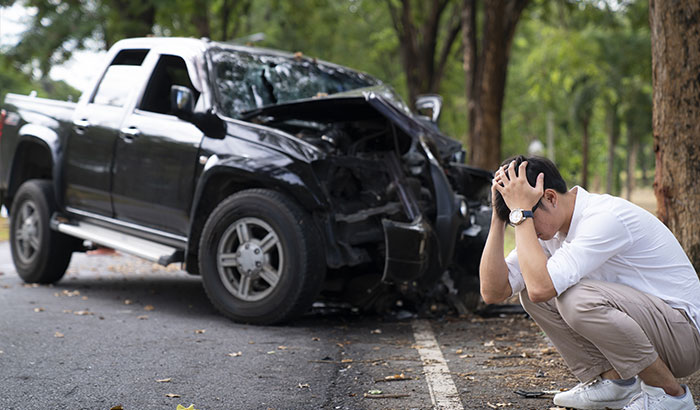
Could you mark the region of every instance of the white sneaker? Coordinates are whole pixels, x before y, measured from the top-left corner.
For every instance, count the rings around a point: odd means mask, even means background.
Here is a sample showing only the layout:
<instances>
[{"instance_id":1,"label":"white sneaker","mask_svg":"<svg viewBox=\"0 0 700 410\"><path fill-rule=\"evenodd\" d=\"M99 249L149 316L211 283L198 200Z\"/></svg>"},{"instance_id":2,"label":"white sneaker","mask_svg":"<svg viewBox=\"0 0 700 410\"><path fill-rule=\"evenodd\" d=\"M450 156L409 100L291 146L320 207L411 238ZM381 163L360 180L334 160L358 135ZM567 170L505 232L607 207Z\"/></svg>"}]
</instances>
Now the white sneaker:
<instances>
[{"instance_id":1,"label":"white sneaker","mask_svg":"<svg viewBox=\"0 0 700 410\"><path fill-rule=\"evenodd\" d=\"M692 395L690 391L686 385L682 385L685 391L684 395L680 397L676 397L669 395L661 388L649 386L642 382L641 385L641 392L636 396L623 408L626 410L696 410Z\"/></svg>"},{"instance_id":2,"label":"white sneaker","mask_svg":"<svg viewBox=\"0 0 700 410\"><path fill-rule=\"evenodd\" d=\"M561 407L565 407L588 410L591 409L621 409L636 395L642 390L640 386L641 380L635 377L635 382L627 386L617 384L610 380L597 377L591 381L579 384L570 390L556 394L553 399L554 404Z\"/></svg>"}]
</instances>

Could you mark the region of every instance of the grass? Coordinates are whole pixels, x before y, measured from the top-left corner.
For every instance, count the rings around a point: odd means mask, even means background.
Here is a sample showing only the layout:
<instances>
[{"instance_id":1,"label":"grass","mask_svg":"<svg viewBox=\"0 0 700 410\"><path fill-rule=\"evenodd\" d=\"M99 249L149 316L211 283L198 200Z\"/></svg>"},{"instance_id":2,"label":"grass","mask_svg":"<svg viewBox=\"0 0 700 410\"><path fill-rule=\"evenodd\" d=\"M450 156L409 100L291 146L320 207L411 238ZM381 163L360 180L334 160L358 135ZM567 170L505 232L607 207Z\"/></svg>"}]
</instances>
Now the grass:
<instances>
[{"instance_id":1,"label":"grass","mask_svg":"<svg viewBox=\"0 0 700 410\"><path fill-rule=\"evenodd\" d=\"M5 241L9 239L9 224L7 219L5 218L0 217L0 241Z\"/></svg>"}]
</instances>

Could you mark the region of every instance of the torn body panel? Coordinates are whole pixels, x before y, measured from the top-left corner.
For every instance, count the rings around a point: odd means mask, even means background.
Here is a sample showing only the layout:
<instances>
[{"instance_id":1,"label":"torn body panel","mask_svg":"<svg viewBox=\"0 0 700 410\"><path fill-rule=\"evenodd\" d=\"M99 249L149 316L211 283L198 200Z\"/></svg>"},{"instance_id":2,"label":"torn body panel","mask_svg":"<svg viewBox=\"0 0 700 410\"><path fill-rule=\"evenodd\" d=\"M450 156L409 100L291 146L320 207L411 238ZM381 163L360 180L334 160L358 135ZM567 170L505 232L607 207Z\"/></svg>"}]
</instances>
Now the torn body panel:
<instances>
[{"instance_id":1,"label":"torn body panel","mask_svg":"<svg viewBox=\"0 0 700 410\"><path fill-rule=\"evenodd\" d=\"M325 153L324 157L312 162L314 172L331 205L324 225L327 238L341 253L327 258L330 267L342 270L354 266L366 269L369 265L382 272L381 282L399 290L398 294L416 293L418 282L431 288L440 285L443 274L451 270L455 275L478 274L473 268L455 267L456 261L478 267L476 253L464 247L483 249L483 245L473 243L486 238L473 232L488 232L488 224L476 216L484 199L476 196L490 181L473 169L451 162L461 151L460 145L394 104L377 92L354 91L324 98L292 102L254 110L244 114L248 120L281 130L315 146ZM468 281L473 289L473 281Z\"/></svg>"}]
</instances>

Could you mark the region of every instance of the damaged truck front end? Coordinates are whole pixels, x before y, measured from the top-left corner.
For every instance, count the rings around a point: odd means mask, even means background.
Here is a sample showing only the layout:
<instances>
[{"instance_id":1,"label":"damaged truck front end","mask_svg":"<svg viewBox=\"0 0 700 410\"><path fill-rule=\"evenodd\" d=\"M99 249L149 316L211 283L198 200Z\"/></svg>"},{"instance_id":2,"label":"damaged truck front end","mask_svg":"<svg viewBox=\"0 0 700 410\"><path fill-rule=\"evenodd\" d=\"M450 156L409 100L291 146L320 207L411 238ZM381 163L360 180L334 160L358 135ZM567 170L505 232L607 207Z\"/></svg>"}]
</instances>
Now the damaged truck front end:
<instances>
[{"instance_id":1,"label":"damaged truck front end","mask_svg":"<svg viewBox=\"0 0 700 410\"><path fill-rule=\"evenodd\" d=\"M249 111L244 114L246 120L277 129L315 146L324 154L311 163L318 183L327 198L328 210L315 213L316 221L324 230L328 271L324 295L349 302L359 308L386 311L408 303L416 308L433 310L450 307L462 313L474 308L479 301L478 266L490 221L489 191L491 176L489 172L468 167L458 161L464 155L460 144L441 134L434 125L414 115L396 99L387 87L377 86L318 98L275 105Z\"/></svg>"}]
</instances>

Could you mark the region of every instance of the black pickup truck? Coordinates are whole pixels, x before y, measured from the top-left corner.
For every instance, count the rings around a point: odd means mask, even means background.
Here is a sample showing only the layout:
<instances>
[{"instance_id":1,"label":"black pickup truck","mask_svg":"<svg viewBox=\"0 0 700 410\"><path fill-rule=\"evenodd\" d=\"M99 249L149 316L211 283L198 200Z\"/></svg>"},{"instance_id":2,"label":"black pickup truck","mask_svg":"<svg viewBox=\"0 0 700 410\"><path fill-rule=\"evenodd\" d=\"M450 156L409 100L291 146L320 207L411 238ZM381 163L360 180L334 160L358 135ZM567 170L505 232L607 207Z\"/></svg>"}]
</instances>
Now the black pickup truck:
<instances>
[{"instance_id":1,"label":"black pickup truck","mask_svg":"<svg viewBox=\"0 0 700 410\"><path fill-rule=\"evenodd\" d=\"M300 55L202 40L179 38L140 38L120 41L111 48L105 65L77 104L9 94L0 115L0 202L10 211L10 237L13 261L24 282L53 283L62 278L74 252L98 245L109 247L166 265L180 262L190 274L201 275L208 298L223 314L237 321L262 324L286 321L305 312L320 297L348 302L361 308L387 309L398 303L443 302L463 311L478 302L478 265L488 228L491 173L464 165L461 145L439 132L436 122L441 102L436 96L425 96L416 103L432 116L414 114L388 86L368 75Z\"/></svg>"}]
</instances>

